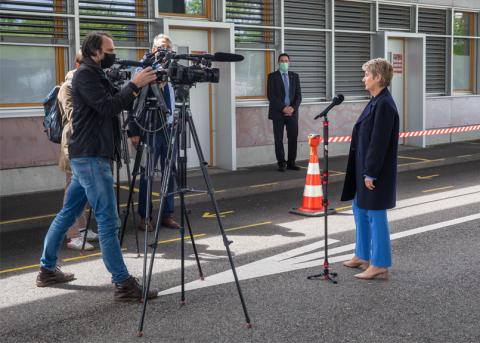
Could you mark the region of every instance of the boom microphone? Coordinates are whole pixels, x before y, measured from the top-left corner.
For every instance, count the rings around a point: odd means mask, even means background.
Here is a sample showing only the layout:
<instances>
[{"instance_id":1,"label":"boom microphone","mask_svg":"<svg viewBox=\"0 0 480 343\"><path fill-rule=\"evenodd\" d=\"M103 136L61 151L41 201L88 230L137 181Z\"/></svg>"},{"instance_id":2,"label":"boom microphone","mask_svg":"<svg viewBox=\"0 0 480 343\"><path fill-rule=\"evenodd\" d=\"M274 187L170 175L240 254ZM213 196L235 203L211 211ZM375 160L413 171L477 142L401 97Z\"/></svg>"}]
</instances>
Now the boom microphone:
<instances>
[{"instance_id":1,"label":"boom microphone","mask_svg":"<svg viewBox=\"0 0 480 343\"><path fill-rule=\"evenodd\" d=\"M131 60L119 60L114 63L117 64L124 66L142 67L145 67L144 62L135 61Z\"/></svg>"},{"instance_id":2,"label":"boom microphone","mask_svg":"<svg viewBox=\"0 0 480 343\"><path fill-rule=\"evenodd\" d=\"M321 117L326 116L329 111L335 106L340 104L344 101L344 97L343 94L337 94L332 100L331 104L321 112L321 113L314 117L315 120Z\"/></svg>"},{"instance_id":3,"label":"boom microphone","mask_svg":"<svg viewBox=\"0 0 480 343\"><path fill-rule=\"evenodd\" d=\"M220 52L216 52L213 56L213 57L212 61L223 62L237 62L242 61L244 60L244 56L237 54L228 53Z\"/></svg>"},{"instance_id":4,"label":"boom microphone","mask_svg":"<svg viewBox=\"0 0 480 343\"><path fill-rule=\"evenodd\" d=\"M205 59L210 60L214 62L238 62L243 60L244 56L236 54L220 52L216 52L215 54L178 54L174 56L174 59L197 60L202 58Z\"/></svg>"}]
</instances>

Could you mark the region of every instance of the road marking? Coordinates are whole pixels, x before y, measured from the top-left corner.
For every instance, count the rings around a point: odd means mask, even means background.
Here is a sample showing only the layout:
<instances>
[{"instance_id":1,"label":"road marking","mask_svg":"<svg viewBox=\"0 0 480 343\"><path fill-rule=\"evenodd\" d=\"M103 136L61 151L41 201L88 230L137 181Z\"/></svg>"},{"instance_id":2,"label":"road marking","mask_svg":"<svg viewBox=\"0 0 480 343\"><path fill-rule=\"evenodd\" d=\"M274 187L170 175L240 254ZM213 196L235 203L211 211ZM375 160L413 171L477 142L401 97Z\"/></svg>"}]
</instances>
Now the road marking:
<instances>
[{"instance_id":1,"label":"road marking","mask_svg":"<svg viewBox=\"0 0 480 343\"><path fill-rule=\"evenodd\" d=\"M470 154L466 154L468 155L462 155L456 157L458 158L464 158L474 156Z\"/></svg>"},{"instance_id":2,"label":"road marking","mask_svg":"<svg viewBox=\"0 0 480 343\"><path fill-rule=\"evenodd\" d=\"M272 221L263 222L225 229L225 231L234 231L266 225L272 224ZM18 271L35 268L39 268L40 264L33 264L35 265L30 265L0 270L0 274ZM64 262L68 262L85 259L93 257L101 256L101 252L98 252L90 254L84 255L68 258L61 260ZM182 238L172 238L174 239L159 240L157 244L166 244L180 241ZM205 237L209 235L205 233L193 234L194 239L195 238ZM184 240L189 240L191 236L186 235ZM123 247L122 251L127 251L127 249Z\"/></svg>"},{"instance_id":3,"label":"road marking","mask_svg":"<svg viewBox=\"0 0 480 343\"><path fill-rule=\"evenodd\" d=\"M398 155L398 158L405 159L415 160L420 161L426 162L427 161L431 161L428 159L415 157L403 156Z\"/></svg>"},{"instance_id":4,"label":"road marking","mask_svg":"<svg viewBox=\"0 0 480 343\"><path fill-rule=\"evenodd\" d=\"M118 188L125 190L130 191L130 187L126 186L121 186ZM139 193L139 189L135 187L133 189L134 193Z\"/></svg>"},{"instance_id":5,"label":"road marking","mask_svg":"<svg viewBox=\"0 0 480 343\"><path fill-rule=\"evenodd\" d=\"M173 239L163 240L156 242L159 244L165 244L174 242L181 241L181 238L175 238ZM208 235L204 233L203 233L199 234L194 234L193 237L195 238L204 237ZM183 239L187 240L191 239L190 235L185 235L185 238Z\"/></svg>"},{"instance_id":6,"label":"road marking","mask_svg":"<svg viewBox=\"0 0 480 343\"><path fill-rule=\"evenodd\" d=\"M19 271L27 269L35 268L39 268L41 266L38 264L33 264L35 265L30 265L14 268L7 269L3 270L0 270L0 274L12 272Z\"/></svg>"},{"instance_id":7,"label":"road marking","mask_svg":"<svg viewBox=\"0 0 480 343\"><path fill-rule=\"evenodd\" d=\"M434 175L424 176L417 176L417 179L422 180L430 180L434 178L435 177L437 177L441 174L432 174Z\"/></svg>"},{"instance_id":8,"label":"road marking","mask_svg":"<svg viewBox=\"0 0 480 343\"><path fill-rule=\"evenodd\" d=\"M337 212L349 209L353 208L352 207L352 205L349 205L347 206L335 208L335 212L336 210Z\"/></svg>"},{"instance_id":9,"label":"road marking","mask_svg":"<svg viewBox=\"0 0 480 343\"><path fill-rule=\"evenodd\" d=\"M247 186L250 188L254 188L267 187L271 186L276 185L279 183L277 182L271 182L273 183L268 183L255 185Z\"/></svg>"},{"instance_id":10,"label":"road marking","mask_svg":"<svg viewBox=\"0 0 480 343\"><path fill-rule=\"evenodd\" d=\"M324 251L319 249L324 247L324 241L322 240L276 255L241 266L236 268L239 280L244 280L256 278L303 269L317 267L321 270L323 263ZM440 229L480 219L480 214L475 214L467 216L395 233L390 236L392 241L398 239L410 236ZM203 281L198 280L185 284L185 290L191 290L214 286L222 284L234 282L232 271L228 270L223 272L206 277ZM346 254L339 256L334 256L341 253L355 250L355 243L328 249L330 253L329 258L330 263L345 261L352 257L353 253ZM159 292L159 295L165 295L177 293L181 291L181 287L178 286ZM329 246L340 241L329 238L328 243Z\"/></svg>"},{"instance_id":11,"label":"road marking","mask_svg":"<svg viewBox=\"0 0 480 343\"><path fill-rule=\"evenodd\" d=\"M49 214L45 215L28 217L16 219L1 221L0 220L0 225L3 225L19 223L30 221L38 220L42 219L46 219L56 217L57 213L53 214ZM202 193L200 194L194 194L186 195L185 198L187 198L199 196L204 195L209 195L206 193ZM120 208L126 208L127 204L126 203L122 203L121 205L120 203ZM214 194L226 192L226 190L219 190L214 192L216 193ZM152 202L156 203L160 201L160 199L152 199ZM160 194L156 192L152 192L152 194L156 196L160 196ZM133 205L136 206L138 205L138 202L134 202ZM175 199L179 199L179 196L175 196Z\"/></svg>"},{"instance_id":12,"label":"road marking","mask_svg":"<svg viewBox=\"0 0 480 343\"><path fill-rule=\"evenodd\" d=\"M446 187L435 188L433 189L423 190L422 193L436 192L437 191L449 189L454 188L454 186L444 186Z\"/></svg>"},{"instance_id":13,"label":"road marking","mask_svg":"<svg viewBox=\"0 0 480 343\"><path fill-rule=\"evenodd\" d=\"M260 223L245 225L246 226L235 227L233 228L225 229L226 232L235 231L243 229L249 228L266 225L272 224L272 222L271 221L267 221L265 222Z\"/></svg>"},{"instance_id":14,"label":"road marking","mask_svg":"<svg viewBox=\"0 0 480 343\"><path fill-rule=\"evenodd\" d=\"M17 219L2 221L1 220L0 225L10 224L23 222L27 221L43 219L55 217L57 215L55 214L47 214L49 215L45 215L39 216L29 217Z\"/></svg>"},{"instance_id":15,"label":"road marking","mask_svg":"<svg viewBox=\"0 0 480 343\"><path fill-rule=\"evenodd\" d=\"M216 218L216 213L211 213L207 211L203 213L202 218L209 218L211 219ZM221 218L227 217L226 216L227 214L231 214L235 212L232 210L233 211L228 211L220 212L219 214Z\"/></svg>"}]
</instances>

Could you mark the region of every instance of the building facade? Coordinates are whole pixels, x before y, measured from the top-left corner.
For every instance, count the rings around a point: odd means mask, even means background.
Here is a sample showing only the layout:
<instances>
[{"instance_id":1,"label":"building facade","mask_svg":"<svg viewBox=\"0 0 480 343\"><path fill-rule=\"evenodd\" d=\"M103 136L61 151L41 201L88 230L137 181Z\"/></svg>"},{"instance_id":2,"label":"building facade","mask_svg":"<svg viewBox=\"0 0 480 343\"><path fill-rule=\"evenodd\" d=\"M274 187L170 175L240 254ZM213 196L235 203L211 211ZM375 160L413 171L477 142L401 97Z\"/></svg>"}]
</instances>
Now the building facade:
<instances>
[{"instance_id":1,"label":"building facade","mask_svg":"<svg viewBox=\"0 0 480 343\"><path fill-rule=\"evenodd\" d=\"M479 22L480 0L413 0L397 1L355 0L88 0L5 0L0 3L0 166L1 195L56 189L63 187L63 177L56 167L59 146L48 141L42 127L43 113L41 102L52 87L62 82L86 33L98 30L109 32L113 36L119 59L139 60L149 48L153 37L159 33L169 34L178 53L227 52L241 54L246 58L240 63L215 63L220 70L219 84L199 83L191 91L191 109L206 159L213 166L229 169L275 162L271 121L267 119L266 76L276 69L277 55L286 51L291 57L291 69L300 75L303 99L300 111L298 158L307 158L309 150L306 142L308 133L321 132L321 124L312 118L327 106L335 94L342 93L346 100L330 113L331 134L337 136L349 135L353 125L369 98L362 85L362 64L373 57L385 57L394 63L395 75L391 88L401 116L401 131L408 131L461 126L480 123L480 45ZM401 140L400 144L424 147L429 145L480 138L478 132L437 136ZM330 145L331 154L345 154L349 144L339 143ZM199 162L192 150L188 166L195 167Z\"/></svg>"}]
</instances>

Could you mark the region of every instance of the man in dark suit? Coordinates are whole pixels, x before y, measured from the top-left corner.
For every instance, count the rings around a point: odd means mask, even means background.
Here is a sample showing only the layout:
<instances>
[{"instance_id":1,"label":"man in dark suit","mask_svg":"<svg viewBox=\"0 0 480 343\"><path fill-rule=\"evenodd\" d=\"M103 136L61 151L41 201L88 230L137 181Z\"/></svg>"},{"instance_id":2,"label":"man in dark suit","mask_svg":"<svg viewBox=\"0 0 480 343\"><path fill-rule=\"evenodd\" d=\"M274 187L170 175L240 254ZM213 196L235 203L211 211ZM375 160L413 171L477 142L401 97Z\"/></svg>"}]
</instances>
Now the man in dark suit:
<instances>
[{"instance_id":1,"label":"man in dark suit","mask_svg":"<svg viewBox=\"0 0 480 343\"><path fill-rule=\"evenodd\" d=\"M278 166L278 171L282 172L286 169L295 170L301 169L295 164L297 148L298 126L298 110L302 99L301 94L300 80L298 74L288 70L290 59L288 54L282 52L278 59L279 69L268 75L267 89L267 93L269 101L269 118L273 123L273 130L275 142L275 150ZM285 162L285 155L283 143L284 129L286 127L288 143L288 158Z\"/></svg>"}]
</instances>

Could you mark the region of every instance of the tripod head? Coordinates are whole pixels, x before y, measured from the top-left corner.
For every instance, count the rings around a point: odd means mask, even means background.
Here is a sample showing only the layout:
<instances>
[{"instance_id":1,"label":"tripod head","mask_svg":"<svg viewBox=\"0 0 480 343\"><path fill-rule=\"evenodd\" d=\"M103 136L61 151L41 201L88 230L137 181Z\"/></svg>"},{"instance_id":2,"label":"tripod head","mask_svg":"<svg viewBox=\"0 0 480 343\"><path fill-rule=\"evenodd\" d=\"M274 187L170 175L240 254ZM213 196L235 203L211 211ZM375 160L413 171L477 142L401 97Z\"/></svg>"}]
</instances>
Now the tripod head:
<instances>
[{"instance_id":1,"label":"tripod head","mask_svg":"<svg viewBox=\"0 0 480 343\"><path fill-rule=\"evenodd\" d=\"M131 113L133 120L142 131L153 133L162 129L166 124L166 119L170 111L166 104L164 97L160 88L160 84L156 82L153 82L140 90L140 94L135 101L133 110ZM157 125L160 123L160 127Z\"/></svg>"}]
</instances>

